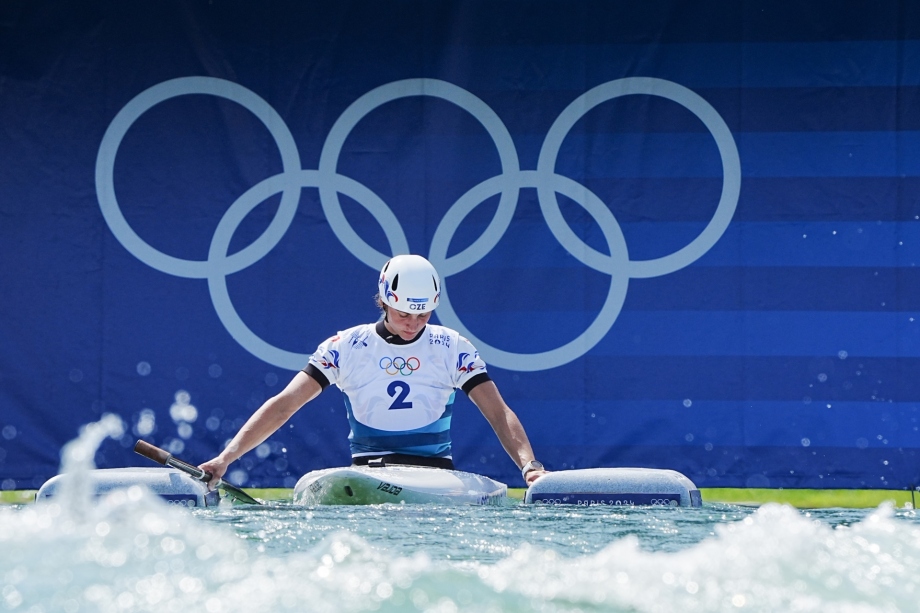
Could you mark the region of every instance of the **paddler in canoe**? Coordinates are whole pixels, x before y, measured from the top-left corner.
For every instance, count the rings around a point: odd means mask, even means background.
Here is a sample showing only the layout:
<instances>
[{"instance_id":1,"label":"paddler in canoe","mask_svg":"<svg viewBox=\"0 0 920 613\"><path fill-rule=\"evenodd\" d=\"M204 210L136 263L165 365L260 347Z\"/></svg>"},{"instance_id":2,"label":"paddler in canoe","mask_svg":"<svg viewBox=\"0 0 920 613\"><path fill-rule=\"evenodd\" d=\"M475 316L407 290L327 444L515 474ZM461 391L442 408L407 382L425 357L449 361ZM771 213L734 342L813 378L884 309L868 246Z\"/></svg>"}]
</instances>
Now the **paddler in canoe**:
<instances>
[{"instance_id":1,"label":"paddler in canoe","mask_svg":"<svg viewBox=\"0 0 920 613\"><path fill-rule=\"evenodd\" d=\"M334 384L343 392L351 431L349 437L353 466L381 460L387 464L402 464L453 469L450 428L454 394L460 388L485 416L507 453L520 469L528 486L546 471L535 458L531 445L519 418L504 401L476 349L454 329L428 323L432 313L439 303L441 285L439 275L431 263L419 255L400 255L389 259L380 272L376 301L383 314L380 321L347 329L321 343L306 365L279 394L265 401L218 456L199 467L212 475L209 487L219 482L231 463L263 442L303 406L318 396L327 385Z\"/></svg>"}]
</instances>

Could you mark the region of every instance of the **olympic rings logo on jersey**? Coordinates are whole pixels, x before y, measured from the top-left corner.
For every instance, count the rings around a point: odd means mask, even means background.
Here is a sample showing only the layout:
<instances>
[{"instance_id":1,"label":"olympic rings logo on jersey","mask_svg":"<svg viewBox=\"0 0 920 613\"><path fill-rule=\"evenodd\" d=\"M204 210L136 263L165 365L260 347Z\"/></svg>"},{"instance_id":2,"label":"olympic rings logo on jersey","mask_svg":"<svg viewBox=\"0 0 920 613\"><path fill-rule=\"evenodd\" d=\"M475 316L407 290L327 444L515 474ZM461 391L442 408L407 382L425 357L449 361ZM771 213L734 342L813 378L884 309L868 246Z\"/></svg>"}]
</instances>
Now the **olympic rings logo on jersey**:
<instances>
[{"instance_id":1,"label":"olympic rings logo on jersey","mask_svg":"<svg viewBox=\"0 0 920 613\"><path fill-rule=\"evenodd\" d=\"M415 357L411 357L407 359L400 357L391 358L389 357L383 357L379 362L379 366L389 375L393 376L400 374L407 377L420 368L420 363L419 359Z\"/></svg>"},{"instance_id":2,"label":"olympic rings logo on jersey","mask_svg":"<svg viewBox=\"0 0 920 613\"><path fill-rule=\"evenodd\" d=\"M493 109L469 91L446 81L424 78L407 79L380 85L357 99L340 115L325 138L317 169L303 169L294 138L279 114L256 93L236 83L212 77L195 76L172 79L150 87L128 102L115 116L101 140L96 166L96 192L104 219L119 242L133 255L156 270L179 277L206 279L215 310L230 335L253 356L278 367L298 371L310 355L283 350L260 338L243 322L230 297L226 277L258 262L279 243L294 219L303 187L318 188L321 207L332 231L347 250L366 265L377 271L392 254L411 253L404 229L390 207L366 185L337 172L339 156L351 131L368 113L389 102L406 97L429 96L444 100L465 110L485 128L496 147L502 172L472 187L449 208L435 230L427 257L444 279L474 266L500 242L511 224L521 188L535 189L543 217L555 239L576 259L611 278L608 294L594 321L578 337L558 347L537 353L515 353L498 348L471 334L452 307L447 291L442 288L438 314L441 322L470 339L489 363L504 369L520 371L548 370L580 358L606 336L622 309L630 279L655 277L673 273L696 261L713 247L729 226L739 201L741 174L740 158L733 135L719 112L695 92L672 81L647 77L630 77L605 82L577 97L561 112L547 132L534 170L522 169L511 133ZM209 95L231 100L253 113L265 126L278 146L283 171L250 187L229 206L214 232L206 260L188 260L165 254L144 241L129 225L114 194L114 171L117 152L130 126L152 107L171 98L189 94ZM605 101L628 95L658 96L677 103L695 115L712 135L719 152L723 176L722 191L713 216L702 231L685 246L669 254L645 260L631 260L622 229L608 206L586 186L556 172L557 156L568 133L586 113ZM252 209L279 193L281 197L274 217L261 235L246 247L229 254L233 234ZM448 249L461 222L479 205L500 194L496 212L481 236L465 249L448 257ZM390 253L382 253L358 236L342 210L340 193L361 204L383 229ZM561 194L584 208L599 227L606 243L606 254L585 243L565 221L556 194Z\"/></svg>"}]
</instances>

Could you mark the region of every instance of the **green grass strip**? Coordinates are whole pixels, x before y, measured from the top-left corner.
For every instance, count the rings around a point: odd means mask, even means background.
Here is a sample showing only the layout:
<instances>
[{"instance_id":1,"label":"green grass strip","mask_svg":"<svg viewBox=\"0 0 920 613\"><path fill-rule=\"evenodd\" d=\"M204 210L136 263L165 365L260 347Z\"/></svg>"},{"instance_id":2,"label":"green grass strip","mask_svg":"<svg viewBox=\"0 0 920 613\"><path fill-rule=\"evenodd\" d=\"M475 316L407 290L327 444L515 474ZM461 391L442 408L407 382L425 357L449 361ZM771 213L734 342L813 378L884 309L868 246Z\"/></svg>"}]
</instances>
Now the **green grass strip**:
<instances>
[{"instance_id":1,"label":"green grass strip","mask_svg":"<svg viewBox=\"0 0 920 613\"><path fill-rule=\"evenodd\" d=\"M281 488L244 488L247 493L256 498L265 501L292 501L293 497L293 489Z\"/></svg>"},{"instance_id":2,"label":"green grass strip","mask_svg":"<svg viewBox=\"0 0 920 613\"><path fill-rule=\"evenodd\" d=\"M733 504L758 506L767 503L775 503L788 504L797 508L874 508L889 501L897 507L913 506L912 492L903 490L852 490L832 489L824 490L802 489L713 488L700 488L704 502L720 502ZM920 498L920 494L915 494L915 498Z\"/></svg>"},{"instance_id":3,"label":"green grass strip","mask_svg":"<svg viewBox=\"0 0 920 613\"><path fill-rule=\"evenodd\" d=\"M0 504L24 504L33 502L37 493L37 490L11 490L9 491L0 491Z\"/></svg>"}]
</instances>

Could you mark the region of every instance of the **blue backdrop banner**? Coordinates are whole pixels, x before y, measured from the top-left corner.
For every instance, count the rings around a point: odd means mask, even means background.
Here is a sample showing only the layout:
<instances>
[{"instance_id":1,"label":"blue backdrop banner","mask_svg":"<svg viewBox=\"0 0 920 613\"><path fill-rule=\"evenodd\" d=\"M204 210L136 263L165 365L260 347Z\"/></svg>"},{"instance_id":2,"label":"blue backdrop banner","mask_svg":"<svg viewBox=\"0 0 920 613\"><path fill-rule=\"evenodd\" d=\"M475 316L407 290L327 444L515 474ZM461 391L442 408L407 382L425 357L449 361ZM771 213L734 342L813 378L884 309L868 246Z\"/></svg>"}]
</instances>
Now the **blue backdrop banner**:
<instances>
[{"instance_id":1,"label":"blue backdrop banner","mask_svg":"<svg viewBox=\"0 0 920 613\"><path fill-rule=\"evenodd\" d=\"M57 472L61 446L106 412L121 415L126 433L102 446L96 460L100 468L145 464L130 448L139 436L195 463L212 458L260 404L283 388L320 342L342 329L378 318L373 301L379 268L392 253L420 253L435 263L445 283L435 321L458 330L477 346L505 399L522 419L539 458L551 469L623 466L674 468L702 487L908 488L920 484L920 4L910 2L552 2L547 1L163 2L7 0L0 5L0 361L0 489L34 489ZM229 479L242 485L290 487L307 470L349 463L344 398L332 387L297 414L276 435L235 465ZM458 467L522 486L520 475L470 400L460 396L454 408L454 456Z\"/></svg>"}]
</instances>

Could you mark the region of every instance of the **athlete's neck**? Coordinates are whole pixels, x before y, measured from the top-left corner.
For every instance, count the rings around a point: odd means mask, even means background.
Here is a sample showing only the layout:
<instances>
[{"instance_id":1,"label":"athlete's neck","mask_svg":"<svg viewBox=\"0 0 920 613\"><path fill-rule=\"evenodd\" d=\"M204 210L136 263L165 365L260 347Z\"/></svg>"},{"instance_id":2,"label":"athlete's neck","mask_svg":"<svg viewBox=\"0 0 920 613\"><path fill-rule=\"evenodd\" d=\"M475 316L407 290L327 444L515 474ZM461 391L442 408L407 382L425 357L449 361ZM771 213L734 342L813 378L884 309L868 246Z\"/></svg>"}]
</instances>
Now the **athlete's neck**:
<instances>
[{"instance_id":1,"label":"athlete's neck","mask_svg":"<svg viewBox=\"0 0 920 613\"><path fill-rule=\"evenodd\" d=\"M381 320L376 325L375 329L376 333L388 343L396 345L404 345L412 343L418 340L424 333L427 327L427 323L419 332L415 337L410 340L406 340L400 337L397 333L390 331L386 325L385 321Z\"/></svg>"}]
</instances>

